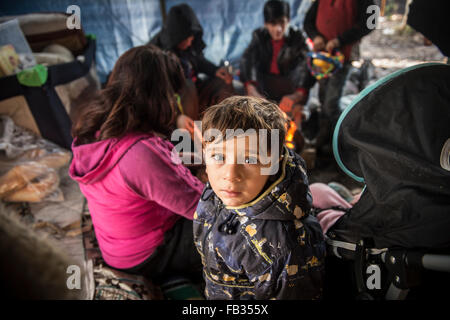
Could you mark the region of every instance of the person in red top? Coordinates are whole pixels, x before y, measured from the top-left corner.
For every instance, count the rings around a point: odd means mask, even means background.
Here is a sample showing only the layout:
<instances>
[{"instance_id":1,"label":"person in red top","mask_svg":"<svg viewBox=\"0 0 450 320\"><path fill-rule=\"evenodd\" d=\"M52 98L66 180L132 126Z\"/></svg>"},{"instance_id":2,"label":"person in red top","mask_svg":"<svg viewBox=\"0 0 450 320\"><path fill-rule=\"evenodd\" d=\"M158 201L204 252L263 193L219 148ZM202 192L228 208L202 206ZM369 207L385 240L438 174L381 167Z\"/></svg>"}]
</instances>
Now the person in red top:
<instances>
[{"instance_id":1,"label":"person in red top","mask_svg":"<svg viewBox=\"0 0 450 320\"><path fill-rule=\"evenodd\" d=\"M371 14L367 12L369 6L374 5L374 0L318 0L313 2L305 17L304 28L309 37L313 40L313 50L317 52L324 51L331 53L336 49L340 50L345 58L344 67L338 70L329 78L324 78L319 81L320 88L319 93L319 98L322 104L322 110L319 123L320 129L317 139L316 145L319 149L331 141L332 133L334 127L340 115L340 110L338 104L346 77L351 65L352 57L352 53L357 52L358 47L357 44L363 37L372 31L368 27L367 22Z\"/></svg>"},{"instance_id":2,"label":"person in red top","mask_svg":"<svg viewBox=\"0 0 450 320\"><path fill-rule=\"evenodd\" d=\"M290 8L288 3L284 1L272 0L266 2L263 9L264 17L264 26L253 31L251 43L244 52L240 62L240 79L245 85L247 94L251 96L264 97L279 103L281 109L286 112L291 112L294 105L305 102L310 87L314 84L315 80L309 73L306 64L306 54L308 50L304 37L300 31L289 26L290 14Z\"/></svg>"}]
</instances>

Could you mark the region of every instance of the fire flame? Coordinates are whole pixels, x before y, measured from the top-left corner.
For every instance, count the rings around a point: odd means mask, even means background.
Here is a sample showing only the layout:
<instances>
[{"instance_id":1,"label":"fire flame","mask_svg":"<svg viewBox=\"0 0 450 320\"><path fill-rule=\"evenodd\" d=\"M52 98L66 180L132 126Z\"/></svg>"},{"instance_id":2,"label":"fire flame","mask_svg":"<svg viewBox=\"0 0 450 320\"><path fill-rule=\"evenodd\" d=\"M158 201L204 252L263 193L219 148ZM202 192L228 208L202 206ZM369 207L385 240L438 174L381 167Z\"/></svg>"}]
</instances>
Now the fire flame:
<instances>
[{"instance_id":1,"label":"fire flame","mask_svg":"<svg viewBox=\"0 0 450 320\"><path fill-rule=\"evenodd\" d=\"M290 121L289 126L285 139L286 143L285 141L286 146L290 149L294 149L295 147L293 143L294 135L297 129L297 126L294 121Z\"/></svg>"}]
</instances>

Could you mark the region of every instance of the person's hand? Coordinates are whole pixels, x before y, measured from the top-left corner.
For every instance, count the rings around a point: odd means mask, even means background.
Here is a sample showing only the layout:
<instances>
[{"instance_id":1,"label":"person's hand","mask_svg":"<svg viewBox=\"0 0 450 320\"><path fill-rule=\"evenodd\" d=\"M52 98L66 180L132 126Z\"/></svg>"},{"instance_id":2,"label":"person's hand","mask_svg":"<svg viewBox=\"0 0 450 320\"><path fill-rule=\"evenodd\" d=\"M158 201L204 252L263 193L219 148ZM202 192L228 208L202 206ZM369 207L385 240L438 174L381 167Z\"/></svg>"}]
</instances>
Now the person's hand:
<instances>
[{"instance_id":1,"label":"person's hand","mask_svg":"<svg viewBox=\"0 0 450 320\"><path fill-rule=\"evenodd\" d=\"M353 200L349 203L353 206L359 201L362 194L362 192L354 196Z\"/></svg>"},{"instance_id":2,"label":"person's hand","mask_svg":"<svg viewBox=\"0 0 450 320\"><path fill-rule=\"evenodd\" d=\"M303 105L299 104L295 104L293 107L292 114L291 112L292 116L291 117L294 122L298 125L302 122L304 117L303 112Z\"/></svg>"},{"instance_id":3,"label":"person's hand","mask_svg":"<svg viewBox=\"0 0 450 320\"><path fill-rule=\"evenodd\" d=\"M325 50L326 42L325 38L319 35L313 39L313 51L317 52Z\"/></svg>"},{"instance_id":4,"label":"person's hand","mask_svg":"<svg viewBox=\"0 0 450 320\"><path fill-rule=\"evenodd\" d=\"M180 114L177 118L177 128L180 129L184 129L188 131L191 135L192 136L194 132L194 123L192 119L186 115Z\"/></svg>"},{"instance_id":5,"label":"person's hand","mask_svg":"<svg viewBox=\"0 0 450 320\"><path fill-rule=\"evenodd\" d=\"M280 102L279 106L281 110L285 112L290 113L292 110L293 105L301 101L304 97L303 93L297 91L292 94L283 96L282 100Z\"/></svg>"},{"instance_id":6,"label":"person's hand","mask_svg":"<svg viewBox=\"0 0 450 320\"><path fill-rule=\"evenodd\" d=\"M264 98L264 96L260 94L256 87L252 84L248 83L246 87L247 91L247 94L250 96L261 98Z\"/></svg>"},{"instance_id":7,"label":"person's hand","mask_svg":"<svg viewBox=\"0 0 450 320\"><path fill-rule=\"evenodd\" d=\"M333 39L327 42L326 47L326 51L327 51L331 54L332 54L334 49L338 48L340 45L340 43L338 39L336 38Z\"/></svg>"},{"instance_id":8,"label":"person's hand","mask_svg":"<svg viewBox=\"0 0 450 320\"><path fill-rule=\"evenodd\" d=\"M190 134L193 141L197 141L195 139L201 143L202 139L202 135L200 130L199 128L195 126L194 121L189 117L185 115L182 114L177 117L177 128L187 130Z\"/></svg>"},{"instance_id":9,"label":"person's hand","mask_svg":"<svg viewBox=\"0 0 450 320\"><path fill-rule=\"evenodd\" d=\"M225 81L225 83L229 85L230 84L232 83L232 76L227 70L225 67L220 67L216 72L216 77L220 78Z\"/></svg>"},{"instance_id":10,"label":"person's hand","mask_svg":"<svg viewBox=\"0 0 450 320\"><path fill-rule=\"evenodd\" d=\"M294 101L290 95L286 95L288 96L284 96L280 102L279 106L281 110L287 113L290 113L292 110L292 106L294 105Z\"/></svg>"}]
</instances>

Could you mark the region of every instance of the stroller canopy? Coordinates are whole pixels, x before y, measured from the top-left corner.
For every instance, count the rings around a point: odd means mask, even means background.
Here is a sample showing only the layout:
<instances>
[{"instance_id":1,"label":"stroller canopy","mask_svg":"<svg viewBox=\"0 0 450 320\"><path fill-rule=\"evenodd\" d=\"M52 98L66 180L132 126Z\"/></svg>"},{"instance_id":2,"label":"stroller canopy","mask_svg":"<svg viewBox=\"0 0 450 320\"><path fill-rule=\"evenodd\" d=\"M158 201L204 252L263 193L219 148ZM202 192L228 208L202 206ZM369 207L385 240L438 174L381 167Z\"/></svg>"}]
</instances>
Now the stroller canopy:
<instances>
[{"instance_id":1,"label":"stroller canopy","mask_svg":"<svg viewBox=\"0 0 450 320\"><path fill-rule=\"evenodd\" d=\"M436 63L427 63L398 71L380 80L363 91L343 113L339 119L334 132L333 149L336 160L342 169L350 176L366 185L361 198L351 211L341 219L338 227L353 241L364 239L372 239L376 248L389 248L397 246L408 248L450 248L450 66Z\"/></svg>"}]
</instances>

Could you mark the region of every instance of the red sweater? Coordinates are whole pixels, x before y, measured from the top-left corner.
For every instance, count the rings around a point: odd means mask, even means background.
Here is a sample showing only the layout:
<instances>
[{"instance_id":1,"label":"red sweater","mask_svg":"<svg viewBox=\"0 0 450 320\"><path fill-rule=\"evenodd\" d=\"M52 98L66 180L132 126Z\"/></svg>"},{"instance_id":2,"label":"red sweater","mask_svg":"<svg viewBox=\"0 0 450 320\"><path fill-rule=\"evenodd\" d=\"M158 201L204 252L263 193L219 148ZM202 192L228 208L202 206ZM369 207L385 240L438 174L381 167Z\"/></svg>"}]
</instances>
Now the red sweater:
<instances>
[{"instance_id":1,"label":"red sweater","mask_svg":"<svg viewBox=\"0 0 450 320\"><path fill-rule=\"evenodd\" d=\"M272 56L270 71L270 73L279 75L278 74L280 73L278 66L278 64L277 59L282 47L283 47L284 43L284 38L280 40L271 40L272 46L273 51Z\"/></svg>"},{"instance_id":2,"label":"red sweater","mask_svg":"<svg viewBox=\"0 0 450 320\"><path fill-rule=\"evenodd\" d=\"M328 41L338 37L355 25L356 21L356 2L347 0L335 1L337 0L320 0L318 7L318 12L316 20L316 28L326 39ZM341 47L341 49L347 61L350 57L352 47L351 43Z\"/></svg>"}]
</instances>

